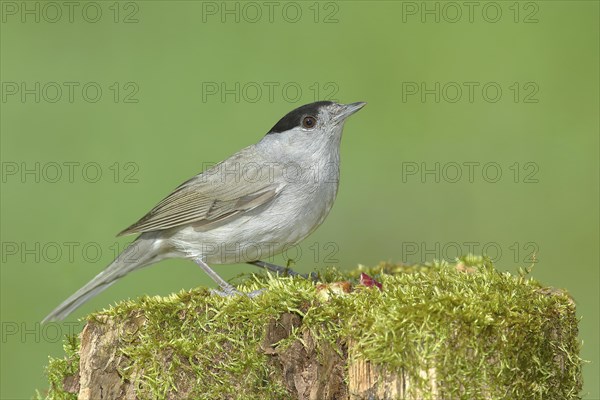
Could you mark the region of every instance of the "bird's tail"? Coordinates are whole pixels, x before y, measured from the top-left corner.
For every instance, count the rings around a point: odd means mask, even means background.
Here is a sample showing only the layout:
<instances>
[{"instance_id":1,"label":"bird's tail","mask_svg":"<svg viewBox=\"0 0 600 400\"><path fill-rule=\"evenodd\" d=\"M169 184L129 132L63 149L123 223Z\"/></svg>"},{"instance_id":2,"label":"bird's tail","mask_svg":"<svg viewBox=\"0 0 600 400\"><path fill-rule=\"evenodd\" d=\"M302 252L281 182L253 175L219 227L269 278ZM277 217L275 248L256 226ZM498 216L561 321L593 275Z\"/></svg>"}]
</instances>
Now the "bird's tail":
<instances>
[{"instance_id":1,"label":"bird's tail","mask_svg":"<svg viewBox=\"0 0 600 400\"><path fill-rule=\"evenodd\" d=\"M107 288L120 278L132 271L154 263L162 259L160 248L160 239L146 238L142 235L137 240L132 243L105 269L80 289L64 301L43 319L42 323L61 320L63 319L87 301Z\"/></svg>"}]
</instances>

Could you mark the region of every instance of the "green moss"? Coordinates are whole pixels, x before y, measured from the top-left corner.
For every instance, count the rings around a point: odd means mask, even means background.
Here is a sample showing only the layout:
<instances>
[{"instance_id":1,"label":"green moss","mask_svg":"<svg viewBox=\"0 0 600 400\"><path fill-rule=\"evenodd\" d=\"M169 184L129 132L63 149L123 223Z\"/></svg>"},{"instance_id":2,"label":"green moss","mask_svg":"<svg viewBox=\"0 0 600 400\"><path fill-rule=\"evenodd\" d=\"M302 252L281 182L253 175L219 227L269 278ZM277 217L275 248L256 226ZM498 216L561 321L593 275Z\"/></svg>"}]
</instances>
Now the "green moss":
<instances>
[{"instance_id":1,"label":"green moss","mask_svg":"<svg viewBox=\"0 0 600 400\"><path fill-rule=\"evenodd\" d=\"M404 371L426 394L429 382L419 374L419 368L434 367L445 398L578 399L581 386L581 363L574 302L565 292L544 288L524 272L516 276L496 271L488 259L467 255L451 265L445 262L410 266L386 264L345 273L332 269L321 272L321 281L328 282L344 279L357 283L362 271L383 282L383 291L355 285L353 292L345 295L331 295L327 301L320 300L314 283L301 278L275 277L267 274L253 276L238 286L244 291L267 288L263 294L253 299L241 296L225 298L210 295L206 288L184 291L165 297L143 297L134 301L125 301L108 310L91 315L90 320L108 315L121 321L140 313L147 319L140 329L123 340L128 342L119 350L132 362L120 372L125 379L136 380L138 398L161 398L180 387L182 382L192 382L186 390L190 397L215 398L284 398L288 395L285 388L275 379L267 356L260 349L268 322L288 311L302 316L302 325L278 346L286 346L302 338L301 329L308 329L316 339L337 343L353 343L349 357L365 359L382 366L388 371ZM50 386L47 399L77 398L63 391L62 380L77 370L77 342L66 345L66 359L52 359L48 367Z\"/></svg>"},{"instance_id":2,"label":"green moss","mask_svg":"<svg viewBox=\"0 0 600 400\"><path fill-rule=\"evenodd\" d=\"M49 382L49 386L47 398L59 400L77 400L77 395L65 391L64 384L65 378L74 377L78 373L79 363L79 358L78 354L80 342L77 336L66 337L63 347L65 352L65 358L57 358L49 357L49 363L46 369ZM35 394L37 399L41 399L45 398L39 391Z\"/></svg>"}]
</instances>

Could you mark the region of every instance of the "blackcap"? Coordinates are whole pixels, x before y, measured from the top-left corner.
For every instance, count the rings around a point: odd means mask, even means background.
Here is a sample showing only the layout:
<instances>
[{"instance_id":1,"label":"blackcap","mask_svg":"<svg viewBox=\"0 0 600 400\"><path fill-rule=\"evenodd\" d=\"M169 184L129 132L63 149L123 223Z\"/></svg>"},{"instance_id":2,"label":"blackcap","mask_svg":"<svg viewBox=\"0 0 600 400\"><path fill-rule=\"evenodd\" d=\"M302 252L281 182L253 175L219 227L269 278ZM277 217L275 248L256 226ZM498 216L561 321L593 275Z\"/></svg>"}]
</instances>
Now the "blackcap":
<instances>
[{"instance_id":1,"label":"blackcap","mask_svg":"<svg viewBox=\"0 0 600 400\"><path fill-rule=\"evenodd\" d=\"M61 320L87 301L130 272L168 258L184 258L193 260L221 287L221 294L237 293L236 289L219 277L207 264L225 264L252 262L278 254L301 241L314 231L326 218L335 200L339 182L340 143L345 120L367 103L359 102L346 105L328 101L320 101L299 107L281 118L259 142L249 146L180 185L143 217L119 234L141 234L110 265L51 312L42 322Z\"/></svg>"}]
</instances>

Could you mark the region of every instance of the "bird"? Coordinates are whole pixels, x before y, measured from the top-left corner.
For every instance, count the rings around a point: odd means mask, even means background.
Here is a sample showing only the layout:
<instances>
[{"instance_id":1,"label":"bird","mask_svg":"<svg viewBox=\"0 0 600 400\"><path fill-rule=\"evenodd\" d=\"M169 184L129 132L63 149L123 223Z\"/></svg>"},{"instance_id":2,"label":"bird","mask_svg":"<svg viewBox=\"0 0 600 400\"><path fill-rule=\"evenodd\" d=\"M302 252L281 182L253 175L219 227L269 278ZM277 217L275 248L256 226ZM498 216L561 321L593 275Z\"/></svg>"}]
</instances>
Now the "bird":
<instances>
[{"instance_id":1,"label":"bird","mask_svg":"<svg viewBox=\"0 0 600 400\"><path fill-rule=\"evenodd\" d=\"M300 242L313 232L324 220L333 206L338 190L340 171L340 146L344 125L348 117L364 107L366 102L342 104L331 101L317 101L294 109L281 118L258 142L246 147L181 184L139 220L117 235L139 235L112 263L48 314L42 323L62 320L87 301L106 289L128 273L166 259L181 258L193 260L221 287L216 293L222 295L240 294L235 288L220 277L209 265L259 262L262 258L271 257Z\"/></svg>"}]
</instances>

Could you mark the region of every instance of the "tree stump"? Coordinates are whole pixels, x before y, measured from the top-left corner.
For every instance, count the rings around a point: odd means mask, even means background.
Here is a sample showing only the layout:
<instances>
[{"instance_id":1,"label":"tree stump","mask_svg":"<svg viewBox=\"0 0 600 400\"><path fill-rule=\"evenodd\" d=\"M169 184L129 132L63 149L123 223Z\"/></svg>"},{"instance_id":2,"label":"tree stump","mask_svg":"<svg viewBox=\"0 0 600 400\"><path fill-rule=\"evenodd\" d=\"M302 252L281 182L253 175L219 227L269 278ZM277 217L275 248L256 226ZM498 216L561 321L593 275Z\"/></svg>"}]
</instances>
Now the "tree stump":
<instances>
[{"instance_id":1,"label":"tree stump","mask_svg":"<svg viewBox=\"0 0 600 400\"><path fill-rule=\"evenodd\" d=\"M581 365L574 302L564 291L541 287L534 279L497 272L485 258L468 256L454 264L440 263L415 266L383 264L345 274L330 271L322 276L325 283L318 285L300 278L266 276L249 280L239 288L250 291L265 286L265 293L254 299L244 297L220 298L203 289L184 291L165 298L149 297L121 303L111 309L90 316L77 342L72 342L66 358L52 360L49 366L50 386L46 398L101 399L186 399L190 398L223 399L253 398L326 399L577 399L581 388ZM356 283L363 272L382 282L383 288Z\"/></svg>"}]
</instances>

